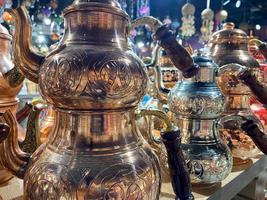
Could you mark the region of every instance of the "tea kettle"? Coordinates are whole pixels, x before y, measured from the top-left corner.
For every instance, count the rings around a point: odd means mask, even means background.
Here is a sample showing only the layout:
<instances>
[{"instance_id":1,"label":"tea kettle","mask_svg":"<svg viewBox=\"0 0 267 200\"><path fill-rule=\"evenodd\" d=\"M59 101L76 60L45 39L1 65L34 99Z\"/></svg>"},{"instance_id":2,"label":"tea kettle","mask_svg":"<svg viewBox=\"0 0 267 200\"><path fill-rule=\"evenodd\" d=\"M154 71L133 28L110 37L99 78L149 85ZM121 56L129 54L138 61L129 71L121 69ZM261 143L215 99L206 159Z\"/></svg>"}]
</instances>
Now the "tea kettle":
<instances>
[{"instance_id":1,"label":"tea kettle","mask_svg":"<svg viewBox=\"0 0 267 200\"><path fill-rule=\"evenodd\" d=\"M250 99L252 94L249 88L244 84L238 80L236 76L241 65L247 67L258 77L261 72L257 61L249 54L248 47L249 38L246 33L239 29L235 29L233 23L225 23L222 30L214 33L210 41L209 40L210 55L219 66L220 75L217 80L219 86L226 98L226 108L224 120L222 120L221 133L231 148L234 159L234 165L242 165L249 161L247 158L256 156L259 152L252 140L246 136L246 133L241 129L234 129L227 125L226 121L231 118L231 114L244 116L256 122L260 126L262 127L261 123L250 110Z\"/></svg>"},{"instance_id":2,"label":"tea kettle","mask_svg":"<svg viewBox=\"0 0 267 200\"><path fill-rule=\"evenodd\" d=\"M121 8L118 2L114 0L77 0L64 11L65 25L65 33L57 48L45 57L36 54L31 47L31 32L30 19L24 6L12 9L10 13L14 16L16 23L15 44L15 61L24 75L29 79L39 84L41 94L56 111L55 124L48 142L39 148L31 155L25 155L15 146L9 146L7 156L1 158L5 163L5 167L12 169L13 173L24 179L24 199L46 198L51 199L69 198L108 199L114 198L129 199L158 199L160 182L159 164L156 156L135 128L134 112L145 90L147 79L143 64L137 56L128 49L127 38L129 27L129 17ZM154 36L170 56L176 66L182 71L184 76L189 77L197 73L198 69L184 48L180 46L166 26L159 26ZM16 145L16 130L11 128L10 135L0 146L5 146L9 141ZM13 116L6 112L1 119L12 128L14 123Z\"/></svg>"},{"instance_id":3,"label":"tea kettle","mask_svg":"<svg viewBox=\"0 0 267 200\"><path fill-rule=\"evenodd\" d=\"M216 127L216 123L222 115L225 109L225 99L218 86L215 79L218 67L203 51L199 50L193 56L194 62L200 66L200 69L198 73L190 79L182 80L170 91L168 98L168 103L171 112L173 112L175 116L176 125L181 128L182 136L182 148L188 165L192 183L198 185L212 185L221 181L230 174L232 167L232 157L229 148L223 143L218 130Z\"/></svg>"},{"instance_id":4,"label":"tea kettle","mask_svg":"<svg viewBox=\"0 0 267 200\"><path fill-rule=\"evenodd\" d=\"M16 97L20 91L22 87L24 76L15 68L13 63L11 59L11 44L12 38L8 31L4 26L0 25L0 112L4 112L10 110L13 116L16 116L15 126L18 131L17 139L18 139L20 147L27 152L33 152L37 144L33 141L36 136L36 131L37 125L32 117L38 114L39 110L32 110L33 106L31 102L27 103L21 110L17 111L19 101L17 97ZM5 183L12 178L12 175L4 169L2 162L0 160L0 185ZM19 123L25 120L30 114L28 122L28 126L30 126L27 131L23 130Z\"/></svg>"}]
</instances>

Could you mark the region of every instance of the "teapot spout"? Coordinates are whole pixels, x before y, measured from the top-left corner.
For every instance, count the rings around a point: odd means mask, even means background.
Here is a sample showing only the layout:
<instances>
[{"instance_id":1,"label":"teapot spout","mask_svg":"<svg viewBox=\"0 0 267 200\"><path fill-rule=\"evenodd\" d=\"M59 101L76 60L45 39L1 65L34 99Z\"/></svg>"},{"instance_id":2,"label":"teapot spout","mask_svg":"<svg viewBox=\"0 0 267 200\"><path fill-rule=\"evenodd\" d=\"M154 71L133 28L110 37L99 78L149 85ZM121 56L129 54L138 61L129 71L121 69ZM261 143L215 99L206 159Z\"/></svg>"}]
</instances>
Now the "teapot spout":
<instances>
[{"instance_id":1,"label":"teapot spout","mask_svg":"<svg viewBox=\"0 0 267 200\"><path fill-rule=\"evenodd\" d=\"M17 123L15 118L10 110L9 110L4 113L0 113L0 128L1 126L0 133L0 160L4 167L6 168L13 174L19 178L23 178L26 170L26 167L31 155L27 153L22 152L19 147L18 144L18 136Z\"/></svg>"},{"instance_id":2,"label":"teapot spout","mask_svg":"<svg viewBox=\"0 0 267 200\"><path fill-rule=\"evenodd\" d=\"M33 48L32 43L32 27L30 18L27 10L25 6L20 6L20 7L13 9L8 10L9 13L14 17L15 21L15 27L16 29L14 37L14 60L15 66L19 68L19 69L26 78L36 83L38 83L38 76L39 68L42 63L44 59L44 56L42 56L36 53Z\"/></svg>"}]
</instances>

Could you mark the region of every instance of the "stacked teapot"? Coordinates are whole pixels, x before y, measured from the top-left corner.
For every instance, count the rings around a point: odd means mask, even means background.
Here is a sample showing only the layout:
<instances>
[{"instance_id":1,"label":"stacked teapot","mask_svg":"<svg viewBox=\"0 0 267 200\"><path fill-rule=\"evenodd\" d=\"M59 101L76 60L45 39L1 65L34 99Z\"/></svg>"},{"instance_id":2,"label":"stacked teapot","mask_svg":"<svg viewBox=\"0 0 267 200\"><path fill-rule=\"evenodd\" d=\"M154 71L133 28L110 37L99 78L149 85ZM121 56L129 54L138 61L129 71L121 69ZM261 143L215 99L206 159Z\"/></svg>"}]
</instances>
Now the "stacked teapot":
<instances>
[{"instance_id":1,"label":"stacked teapot","mask_svg":"<svg viewBox=\"0 0 267 200\"><path fill-rule=\"evenodd\" d=\"M35 140L36 136L36 129L38 124L35 120L35 116L40 112L37 110L32 112L32 104L27 103L25 107L17 112L18 105L19 101L17 97L16 97L20 91L23 83L24 77L17 69L14 65L11 59L11 44L12 38L7 29L0 24L0 112L6 112L8 109L12 115L17 118L15 120L14 128L18 131L17 138L22 149L28 152L33 152L37 144L34 140ZM0 161L0 184L4 184L13 177L8 171L4 169L2 161ZM26 132L19 123L23 121L29 115L27 135ZM2 149L1 154L5 153Z\"/></svg>"},{"instance_id":2,"label":"stacked teapot","mask_svg":"<svg viewBox=\"0 0 267 200\"><path fill-rule=\"evenodd\" d=\"M40 198L47 199L78 199L82 198L95 199L145 199L153 200L159 198L160 174L158 159L136 128L135 117L135 110L145 90L147 79L143 64L138 57L129 50L127 40L129 25L129 17L115 0L75 0L73 4L64 10L65 24L65 33L58 47L46 57L38 55L34 52L31 46L31 32L30 19L24 6L20 6L10 11L16 21L15 46L15 62L26 77L39 85L41 94L53 107L56 113L54 127L47 143L39 148L31 155L23 153L16 145L8 146L9 143L16 144L16 129L14 129L14 117L9 112L5 112L0 119L10 127L10 134L5 133L7 138L0 144L1 150L9 152L0 158L5 162L5 166L20 178L24 178L24 198L32 200ZM170 56L173 62L183 73L184 77L190 77L197 73L199 69L185 49L181 47L166 26L157 26L155 37ZM165 137L166 140L170 139L176 141L176 137ZM157 24L157 20L152 20L153 24ZM177 151L177 147L168 149ZM177 158L177 154L175 153L172 158Z\"/></svg>"},{"instance_id":3,"label":"stacked teapot","mask_svg":"<svg viewBox=\"0 0 267 200\"><path fill-rule=\"evenodd\" d=\"M208 186L218 183L230 174L232 167L232 157L229 149L222 141L218 131L216 128L216 123L222 115L225 109L225 99L216 83L215 78L218 67L212 60L212 59L203 53L203 51L197 51L195 55L193 56L194 62L200 66L199 72L192 78L184 80L176 84L169 94L168 99L168 103L171 112L175 113L175 120L183 135L182 142L182 148L187 161L192 183L197 185Z\"/></svg>"},{"instance_id":4,"label":"stacked teapot","mask_svg":"<svg viewBox=\"0 0 267 200\"><path fill-rule=\"evenodd\" d=\"M224 114L226 116L220 121L221 133L231 149L234 159L234 165L237 166L245 165L249 162L249 158L256 156L259 152L259 151L253 142L242 129L236 129L232 122L234 122L233 116L244 116L256 122L258 125L262 127L261 123L254 115L250 109L250 99L252 94L249 88L237 79L237 73L242 70L242 65L251 69L256 76L259 76L260 70L258 62L249 54L248 47L249 38L245 32L239 29L235 29L235 25L232 23L225 23L222 30L214 33L210 41L209 40L210 55L219 66L219 76L217 81L219 86L226 98L226 110Z\"/></svg>"}]
</instances>

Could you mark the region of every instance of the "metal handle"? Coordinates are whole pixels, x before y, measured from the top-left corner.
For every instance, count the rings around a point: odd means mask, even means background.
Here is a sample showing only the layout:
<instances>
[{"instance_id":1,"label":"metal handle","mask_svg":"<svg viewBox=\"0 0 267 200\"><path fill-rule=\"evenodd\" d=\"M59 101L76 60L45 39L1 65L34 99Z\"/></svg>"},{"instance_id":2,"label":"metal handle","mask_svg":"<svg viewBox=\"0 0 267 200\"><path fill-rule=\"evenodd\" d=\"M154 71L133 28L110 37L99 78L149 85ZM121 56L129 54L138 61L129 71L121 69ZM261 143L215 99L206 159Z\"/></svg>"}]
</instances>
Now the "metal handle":
<instances>
[{"instance_id":1,"label":"metal handle","mask_svg":"<svg viewBox=\"0 0 267 200\"><path fill-rule=\"evenodd\" d=\"M245 66L235 63L230 63L225 65L224 65L218 68L217 71L216 75L219 76L220 76L226 72L229 71L234 71L236 76L237 76L242 73L243 73L248 70L249 70L249 68Z\"/></svg>"}]
</instances>

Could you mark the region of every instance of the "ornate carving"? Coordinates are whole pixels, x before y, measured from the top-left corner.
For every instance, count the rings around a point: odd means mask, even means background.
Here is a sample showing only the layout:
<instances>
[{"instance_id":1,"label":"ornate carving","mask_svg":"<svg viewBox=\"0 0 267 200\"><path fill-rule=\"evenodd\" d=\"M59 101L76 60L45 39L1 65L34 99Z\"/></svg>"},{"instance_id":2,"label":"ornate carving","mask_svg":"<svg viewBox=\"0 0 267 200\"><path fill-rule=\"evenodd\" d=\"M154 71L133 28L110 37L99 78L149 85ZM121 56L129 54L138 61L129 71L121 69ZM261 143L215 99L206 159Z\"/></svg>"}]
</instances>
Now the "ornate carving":
<instances>
[{"instance_id":1,"label":"ornate carving","mask_svg":"<svg viewBox=\"0 0 267 200\"><path fill-rule=\"evenodd\" d=\"M78 49L74 51L73 49L67 49L58 55L49 57L42 66L40 74L41 74L40 82L42 91L42 93L52 98L55 97L75 99L73 98L85 98L91 101L111 99L119 99L131 96L133 98L135 98L135 94L142 92L146 85L146 76L141 64L136 60L133 59L133 55L127 54L122 55L120 52L107 52L99 54L89 49Z\"/></svg>"},{"instance_id":2,"label":"ornate carving","mask_svg":"<svg viewBox=\"0 0 267 200\"><path fill-rule=\"evenodd\" d=\"M146 168L142 168L129 163L124 163L122 164L116 164L108 167L98 173L90 183L88 187L88 181L93 177L89 174L84 177L79 188L83 188L87 190L85 199L97 198L98 199L119 199L123 200L134 199L145 199L149 200L155 198L146 192L152 189L147 187L158 187L153 183L154 177L152 170L147 171Z\"/></svg>"},{"instance_id":3,"label":"ornate carving","mask_svg":"<svg viewBox=\"0 0 267 200\"><path fill-rule=\"evenodd\" d=\"M214 115L218 115L218 116L224 111L225 105L224 97L221 95L213 96L209 95L205 96L196 95L192 96L178 96L172 95L172 97L169 101L170 110L175 113L179 114L180 115L185 115L196 116L203 115L213 117Z\"/></svg>"},{"instance_id":4,"label":"ornate carving","mask_svg":"<svg viewBox=\"0 0 267 200\"><path fill-rule=\"evenodd\" d=\"M67 167L59 164L46 163L42 163L38 165L37 165L31 169L31 175L26 177L25 180L25 185L31 187L26 187L26 195L30 195L27 197L32 200L35 199L60 200L58 199L71 199L69 195L69 191L70 191L69 185L66 174L67 174ZM27 183L31 183L30 185Z\"/></svg>"}]
</instances>

